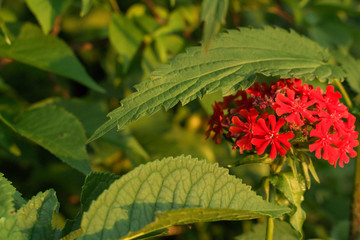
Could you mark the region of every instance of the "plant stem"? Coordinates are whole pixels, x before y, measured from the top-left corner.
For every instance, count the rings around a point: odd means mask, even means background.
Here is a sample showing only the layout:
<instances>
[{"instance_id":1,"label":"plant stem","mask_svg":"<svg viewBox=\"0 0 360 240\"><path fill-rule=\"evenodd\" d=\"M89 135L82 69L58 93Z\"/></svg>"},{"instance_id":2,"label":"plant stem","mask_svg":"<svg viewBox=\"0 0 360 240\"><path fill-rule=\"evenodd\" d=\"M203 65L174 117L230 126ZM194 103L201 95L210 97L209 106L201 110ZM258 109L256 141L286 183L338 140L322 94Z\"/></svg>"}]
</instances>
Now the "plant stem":
<instances>
[{"instance_id":1,"label":"plant stem","mask_svg":"<svg viewBox=\"0 0 360 240\"><path fill-rule=\"evenodd\" d=\"M273 240L274 223L274 219L270 217L268 217L267 221L266 236L266 240ZM273 186L272 185L270 181L269 182L269 192L268 201L270 202L274 202L275 200L275 187ZM272 176L272 173L271 174Z\"/></svg>"},{"instance_id":2,"label":"plant stem","mask_svg":"<svg viewBox=\"0 0 360 240\"><path fill-rule=\"evenodd\" d=\"M350 228L350 233L351 235L350 240L358 240L360 235L360 148L358 145L357 150L357 155L354 178L354 192L353 196L352 213L352 219ZM357 128L360 128L359 124ZM360 141L360 136L359 139Z\"/></svg>"},{"instance_id":3,"label":"plant stem","mask_svg":"<svg viewBox=\"0 0 360 240\"><path fill-rule=\"evenodd\" d=\"M342 84L339 80L335 79L334 81L336 85L339 89L342 94L347 105L351 110L352 107L352 102L347 92Z\"/></svg>"},{"instance_id":4,"label":"plant stem","mask_svg":"<svg viewBox=\"0 0 360 240\"><path fill-rule=\"evenodd\" d=\"M110 0L110 3L114 11L118 13L122 13L121 12L120 8L116 0Z\"/></svg>"}]
</instances>

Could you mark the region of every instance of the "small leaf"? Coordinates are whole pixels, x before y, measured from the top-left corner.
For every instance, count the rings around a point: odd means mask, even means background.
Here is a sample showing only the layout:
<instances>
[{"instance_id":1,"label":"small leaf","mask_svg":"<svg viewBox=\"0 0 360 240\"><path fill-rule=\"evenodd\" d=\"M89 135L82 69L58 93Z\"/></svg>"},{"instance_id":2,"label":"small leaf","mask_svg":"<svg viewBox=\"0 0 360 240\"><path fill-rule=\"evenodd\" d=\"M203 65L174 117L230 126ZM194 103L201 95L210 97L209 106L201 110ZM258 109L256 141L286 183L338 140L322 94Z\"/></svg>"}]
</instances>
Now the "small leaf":
<instances>
[{"instance_id":1,"label":"small leaf","mask_svg":"<svg viewBox=\"0 0 360 240\"><path fill-rule=\"evenodd\" d=\"M92 5L93 0L82 0L82 4L80 16L83 17L89 12Z\"/></svg>"},{"instance_id":2,"label":"small leaf","mask_svg":"<svg viewBox=\"0 0 360 240\"><path fill-rule=\"evenodd\" d=\"M289 202L295 206L295 211L291 214L290 219L290 223L302 236L302 227L306 217L305 211L301 208L301 204L303 200L303 196L306 188L304 180L301 176L296 177L290 172L285 172L287 173L282 173L274 176L270 178L271 183L280 191L282 192L289 201Z\"/></svg>"},{"instance_id":3,"label":"small leaf","mask_svg":"<svg viewBox=\"0 0 360 240\"><path fill-rule=\"evenodd\" d=\"M312 41L292 31L288 31L278 28L266 27L262 29L255 29L241 28L240 31L234 30L219 35L213 42L207 54L203 57L201 47L189 48L186 54L180 54L173 58L169 65L162 66L156 71L152 73L150 81L145 81L136 86L137 91L121 101L121 106L107 115L111 118L96 130L89 141L97 139L116 126L121 129L130 123L146 114L150 115L158 111L162 107L167 110L176 105L179 101L184 105L197 98L220 90L224 96L233 93L240 88L244 89L250 86L255 80L256 73L260 73L267 76L277 76L281 78L297 77L306 81L316 79L330 82L334 79L342 80L344 76L342 69L328 63L329 55L327 51Z\"/></svg>"},{"instance_id":4,"label":"small leaf","mask_svg":"<svg viewBox=\"0 0 360 240\"><path fill-rule=\"evenodd\" d=\"M180 156L176 158L167 158L160 161L155 161L139 167L117 180L92 203L88 211L84 213L81 225L85 235L79 239L116 239L124 237L130 239L174 225L187 224L203 221L238 220L249 219L265 216L278 217L287 212L287 208L278 206L265 201L240 180L228 174L228 170L221 168L216 164L212 164L189 157Z\"/></svg>"},{"instance_id":5,"label":"small leaf","mask_svg":"<svg viewBox=\"0 0 360 240\"><path fill-rule=\"evenodd\" d=\"M86 139L84 130L78 119L68 112L61 108L52 106L43 106L41 107L33 108L26 111L21 115L19 117L15 123L12 123L0 115L0 119L4 122L16 132L40 145L71 166L85 174L89 173L91 169L87 159L85 144Z\"/></svg>"},{"instance_id":6,"label":"small leaf","mask_svg":"<svg viewBox=\"0 0 360 240\"><path fill-rule=\"evenodd\" d=\"M203 40L203 46L205 53L208 50L212 40L213 40L218 32L219 32L221 25L225 23L225 19L229 4L229 0L204 0L202 3L201 16L201 20L204 21Z\"/></svg>"},{"instance_id":7,"label":"small leaf","mask_svg":"<svg viewBox=\"0 0 360 240\"><path fill-rule=\"evenodd\" d=\"M16 191L14 187L11 184L4 176L1 172L0 174L0 219L4 217L6 218L6 217L10 216L15 209L13 201L14 200L13 195L14 195Z\"/></svg>"},{"instance_id":8,"label":"small leaf","mask_svg":"<svg viewBox=\"0 0 360 240\"><path fill-rule=\"evenodd\" d=\"M308 158L309 162L308 167L313 177L317 183L320 183L320 180L317 174L312 161L310 157Z\"/></svg>"},{"instance_id":9,"label":"small leaf","mask_svg":"<svg viewBox=\"0 0 360 240\"><path fill-rule=\"evenodd\" d=\"M26 2L29 8L33 13L39 22L41 26L44 33L47 34L49 33L53 26L56 18L59 15L68 7L71 2L71 0L64 0L60 1L54 0L26 0Z\"/></svg>"},{"instance_id":10,"label":"small leaf","mask_svg":"<svg viewBox=\"0 0 360 240\"><path fill-rule=\"evenodd\" d=\"M299 236L295 230L286 222L278 220L274 220L274 230L273 239L276 240L298 240ZM262 222L260 223L259 223L254 226L252 231L250 232L245 233L235 238L237 240L264 240L266 235L266 222Z\"/></svg>"},{"instance_id":11,"label":"small leaf","mask_svg":"<svg viewBox=\"0 0 360 240\"><path fill-rule=\"evenodd\" d=\"M0 56L12 59L46 71L49 71L71 79L92 89L101 92L105 91L88 75L84 68L69 47L60 39L50 35L48 36L44 36L40 29L29 23L20 26L17 24L8 24L6 25L13 29L13 32L16 33L16 38L13 40L11 45L7 44L4 38L0 34Z\"/></svg>"},{"instance_id":12,"label":"small leaf","mask_svg":"<svg viewBox=\"0 0 360 240\"><path fill-rule=\"evenodd\" d=\"M140 47L142 42L143 34L139 28L133 23L133 20L126 17L124 15L115 13L112 18L109 28L109 36L111 43L122 58L123 62L124 71L125 73L128 69L132 60Z\"/></svg>"}]
</instances>

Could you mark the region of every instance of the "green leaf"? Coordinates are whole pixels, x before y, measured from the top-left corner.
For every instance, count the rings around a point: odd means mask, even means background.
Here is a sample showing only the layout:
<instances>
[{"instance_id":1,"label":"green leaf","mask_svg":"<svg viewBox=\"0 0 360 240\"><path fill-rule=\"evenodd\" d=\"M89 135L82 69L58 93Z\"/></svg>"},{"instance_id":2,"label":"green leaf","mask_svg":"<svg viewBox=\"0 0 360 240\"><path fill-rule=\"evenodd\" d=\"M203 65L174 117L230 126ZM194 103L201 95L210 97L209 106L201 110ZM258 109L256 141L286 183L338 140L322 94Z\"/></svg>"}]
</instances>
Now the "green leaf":
<instances>
[{"instance_id":1,"label":"green leaf","mask_svg":"<svg viewBox=\"0 0 360 240\"><path fill-rule=\"evenodd\" d=\"M202 3L201 16L201 20L204 21L203 40L203 46L205 53L208 50L212 40L213 40L218 32L219 32L221 25L225 23L225 19L228 8L229 2L228 0L204 0Z\"/></svg>"},{"instance_id":2,"label":"green leaf","mask_svg":"<svg viewBox=\"0 0 360 240\"><path fill-rule=\"evenodd\" d=\"M73 220L68 220L62 232L63 236L70 234L72 232L77 231L80 227L81 220L84 212L88 210L92 202L96 200L101 193L105 190L109 188L109 187L115 180L119 178L119 176L109 173L96 172L92 172L86 177L84 185L82 189L81 197L80 202L81 200L81 209L77 217Z\"/></svg>"},{"instance_id":3,"label":"green leaf","mask_svg":"<svg viewBox=\"0 0 360 240\"><path fill-rule=\"evenodd\" d=\"M142 42L143 34L139 28L134 24L133 20L128 18L123 15L115 13L112 18L109 28L109 36L111 43L122 58L123 62L124 71L125 73L128 69L132 60L136 54Z\"/></svg>"},{"instance_id":4,"label":"green leaf","mask_svg":"<svg viewBox=\"0 0 360 240\"><path fill-rule=\"evenodd\" d=\"M61 108L52 106L43 106L40 107L29 109L19 116L15 123L12 123L0 115L0 119L15 131L21 135L37 143L74 168L85 174L89 173L91 169L87 159L87 155L85 145L86 138L84 130L78 119L68 112Z\"/></svg>"},{"instance_id":5,"label":"green leaf","mask_svg":"<svg viewBox=\"0 0 360 240\"><path fill-rule=\"evenodd\" d=\"M286 222L278 220L274 220L274 232L273 239L276 240L297 240L300 238L299 237L296 231ZM263 222L256 224L251 232L248 232L239 236L234 239L239 240L264 240L266 235L266 222Z\"/></svg>"},{"instance_id":6,"label":"green leaf","mask_svg":"<svg viewBox=\"0 0 360 240\"><path fill-rule=\"evenodd\" d=\"M254 82L256 73L260 73L267 76L277 76L282 78L297 77L306 81L316 79L331 82L334 78L343 80L344 74L341 68L328 64L329 53L314 42L292 31L288 31L278 28L266 27L262 29L255 29L241 28L240 31L234 30L219 35L214 41L206 56L202 56L201 47L190 48L187 53L178 55L167 65L161 67L151 75L151 81L145 81L136 86L137 91L120 102L122 106L109 113L110 120L98 128L88 141L92 141L100 137L117 125L118 129L122 129L131 122L146 114L150 115L156 112L162 107L167 110L176 105L179 101L184 105L202 95L216 92L221 90L223 95L227 95L233 93L240 88L247 88Z\"/></svg>"},{"instance_id":7,"label":"green leaf","mask_svg":"<svg viewBox=\"0 0 360 240\"><path fill-rule=\"evenodd\" d=\"M46 239L54 239L54 230L52 226L53 215L58 213L59 204L54 190L51 189L41 194L41 192L34 197L16 213L17 219L16 226L21 233L22 233L23 239L39 240Z\"/></svg>"},{"instance_id":8,"label":"green leaf","mask_svg":"<svg viewBox=\"0 0 360 240\"><path fill-rule=\"evenodd\" d=\"M101 92L105 92L87 73L84 68L69 47L60 39L50 35L48 36L44 36L40 29L29 23L27 23L19 27L18 24L8 24L13 30L16 36L11 45L7 44L4 38L0 34L0 56L12 59L46 71L49 71L71 79L92 89Z\"/></svg>"},{"instance_id":9,"label":"green leaf","mask_svg":"<svg viewBox=\"0 0 360 240\"><path fill-rule=\"evenodd\" d=\"M14 200L13 195L14 195L16 191L14 187L11 184L4 176L1 172L0 174L0 218L11 216L12 213L15 209L13 201Z\"/></svg>"},{"instance_id":10,"label":"green leaf","mask_svg":"<svg viewBox=\"0 0 360 240\"><path fill-rule=\"evenodd\" d=\"M357 60L348 54L344 54L339 51L333 51L332 53L335 57L336 59L341 65L347 74L346 80L347 80L352 90L357 91L355 92L360 93L360 60Z\"/></svg>"},{"instance_id":11,"label":"green leaf","mask_svg":"<svg viewBox=\"0 0 360 240\"><path fill-rule=\"evenodd\" d=\"M303 200L303 196L306 189L304 180L301 176L295 177L292 172L285 172L287 173L282 173L274 176L270 178L271 183L280 191L284 194L291 204L293 204L295 208L294 212L290 214L290 223L302 236L302 227L306 217L305 211L301 208L301 204Z\"/></svg>"},{"instance_id":12,"label":"green leaf","mask_svg":"<svg viewBox=\"0 0 360 240\"><path fill-rule=\"evenodd\" d=\"M52 28L54 24L56 17L60 14L68 7L72 0L65 0L61 1L53 0L26 0L26 2L28 6L35 16L39 22L41 26L44 33L48 34Z\"/></svg>"},{"instance_id":13,"label":"green leaf","mask_svg":"<svg viewBox=\"0 0 360 240\"><path fill-rule=\"evenodd\" d=\"M228 174L228 169L219 168L217 164L212 164L189 157L180 156L176 158L172 157L142 165L117 180L92 203L88 211L84 213L81 225L85 235L79 239L117 239L125 236L130 239L161 229L174 225L195 223L201 221L240 220L256 218L265 216L278 217L287 212L287 208L272 204L265 201L240 180Z\"/></svg>"},{"instance_id":14,"label":"green leaf","mask_svg":"<svg viewBox=\"0 0 360 240\"><path fill-rule=\"evenodd\" d=\"M80 16L83 17L89 12L92 5L93 0L82 0L82 4Z\"/></svg>"}]
</instances>

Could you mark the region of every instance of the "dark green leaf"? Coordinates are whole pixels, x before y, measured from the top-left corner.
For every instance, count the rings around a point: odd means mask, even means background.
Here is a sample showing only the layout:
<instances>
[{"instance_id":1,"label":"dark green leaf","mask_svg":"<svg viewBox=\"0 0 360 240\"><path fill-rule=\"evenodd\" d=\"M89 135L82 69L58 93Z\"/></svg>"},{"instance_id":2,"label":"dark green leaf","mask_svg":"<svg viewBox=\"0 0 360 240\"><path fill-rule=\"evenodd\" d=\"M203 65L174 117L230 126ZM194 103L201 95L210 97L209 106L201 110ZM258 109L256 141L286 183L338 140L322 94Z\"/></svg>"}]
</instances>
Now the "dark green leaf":
<instances>
[{"instance_id":1,"label":"dark green leaf","mask_svg":"<svg viewBox=\"0 0 360 240\"><path fill-rule=\"evenodd\" d=\"M41 107L33 108L26 111L19 117L15 123L10 122L0 115L0 119L3 121L15 131L21 135L37 143L71 166L85 174L89 173L91 169L87 159L87 155L85 145L86 138L84 130L78 119L68 112L61 108L52 106L43 106Z\"/></svg>"},{"instance_id":2,"label":"dark green leaf","mask_svg":"<svg viewBox=\"0 0 360 240\"><path fill-rule=\"evenodd\" d=\"M101 92L105 92L87 73L84 68L69 47L61 40L53 36L44 36L40 29L30 23L26 23L20 27L16 24L11 26L16 37L9 46L0 34L0 56L12 59L38 68L43 70L52 72L71 79L80 83L92 89Z\"/></svg>"},{"instance_id":3,"label":"dark green leaf","mask_svg":"<svg viewBox=\"0 0 360 240\"><path fill-rule=\"evenodd\" d=\"M268 76L278 76L282 78L297 77L305 81L316 79L330 82L334 79L342 80L344 76L342 69L327 62L329 57L328 52L317 44L293 31L289 32L278 28L266 27L262 29L253 29L243 28L239 31L235 30L220 34L213 43L206 56L202 56L201 46L190 48L186 54L177 55L169 65L163 66L153 73L150 81L146 81L136 86L137 91L121 101L122 106L107 115L111 118L94 132L89 141L97 139L116 126L121 129L133 121L146 114L150 115L156 112L162 107L167 110L176 105L179 101L184 105L193 100L206 94L213 93L221 90L223 95L227 95L240 88L247 88L255 81L256 72Z\"/></svg>"}]
</instances>

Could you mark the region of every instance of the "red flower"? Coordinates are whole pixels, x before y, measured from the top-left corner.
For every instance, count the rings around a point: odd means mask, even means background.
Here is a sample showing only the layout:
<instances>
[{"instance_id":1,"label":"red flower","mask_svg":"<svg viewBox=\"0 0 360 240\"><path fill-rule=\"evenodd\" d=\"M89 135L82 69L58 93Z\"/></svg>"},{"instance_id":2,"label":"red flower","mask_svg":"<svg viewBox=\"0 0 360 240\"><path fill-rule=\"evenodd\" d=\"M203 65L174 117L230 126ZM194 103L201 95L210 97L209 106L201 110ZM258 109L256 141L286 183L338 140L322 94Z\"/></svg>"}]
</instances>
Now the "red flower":
<instances>
[{"instance_id":1,"label":"red flower","mask_svg":"<svg viewBox=\"0 0 360 240\"><path fill-rule=\"evenodd\" d=\"M338 150L339 161L339 165L341 168L344 167L343 162L347 163L349 162L349 156L354 158L357 154L357 153L353 148L359 145L359 144L358 140L355 140L349 137L347 137L342 140L339 140L336 144L336 145L339 149ZM333 164L335 168L336 166L337 158L336 161L333 161L332 166ZM349 154L349 155L350 156L346 155Z\"/></svg>"},{"instance_id":2,"label":"red flower","mask_svg":"<svg viewBox=\"0 0 360 240\"><path fill-rule=\"evenodd\" d=\"M232 123L236 126L232 126L229 128L229 132L231 132L231 136L239 139L234 143L239 147L241 154L245 150L251 150L252 148L251 139L253 138L252 129L256 122L256 120L259 114L257 110L253 108L249 110L251 111L245 110L241 110L239 114L240 114L241 118L242 116L246 122L241 121L238 116L234 116L232 119Z\"/></svg>"},{"instance_id":3,"label":"red flower","mask_svg":"<svg viewBox=\"0 0 360 240\"><path fill-rule=\"evenodd\" d=\"M214 112L209 121L209 128L206 133L206 137L208 138L209 137L211 132L214 132L215 134L212 139L213 141L214 139L216 144L220 144L221 140L221 136L223 133L223 128L224 114L222 104L221 102L214 102L216 103L212 105Z\"/></svg>"},{"instance_id":4,"label":"red flower","mask_svg":"<svg viewBox=\"0 0 360 240\"><path fill-rule=\"evenodd\" d=\"M286 119L289 123L294 122L299 126L305 125L303 121L305 117L306 118L311 122L313 122L317 120L312 116L316 113L307 109L308 108L316 102L312 101L306 101L309 99L305 98L295 97L295 92L291 90L287 90L287 97L282 94L278 94L276 98L276 103L277 105L275 110L277 115L281 116L281 115L289 113L290 115L287 116Z\"/></svg>"},{"instance_id":5,"label":"red flower","mask_svg":"<svg viewBox=\"0 0 360 240\"><path fill-rule=\"evenodd\" d=\"M341 140L338 136L338 134L331 134L330 135L329 130L331 126L331 123L327 122L321 122L317 124L315 129L313 129L310 133L310 137L316 137L320 139L316 141L316 142L310 145L309 144L309 149L311 152L315 151L315 156L319 159L321 159L321 150L323 150L322 158L329 161L330 164L334 165L338 158L338 153L337 149L331 145L340 140Z\"/></svg>"},{"instance_id":6,"label":"red flower","mask_svg":"<svg viewBox=\"0 0 360 240\"><path fill-rule=\"evenodd\" d=\"M279 134L280 128L285 124L285 120L281 117L276 123L276 118L273 114L268 117L269 120L266 125L264 118L259 119L253 128L253 132L254 136L251 142L256 148L257 152L259 155L263 154L268 145L271 144L270 158L275 159L279 151L281 156L284 156L291 145L288 141L294 137L294 132L288 132L284 134Z\"/></svg>"}]
</instances>

